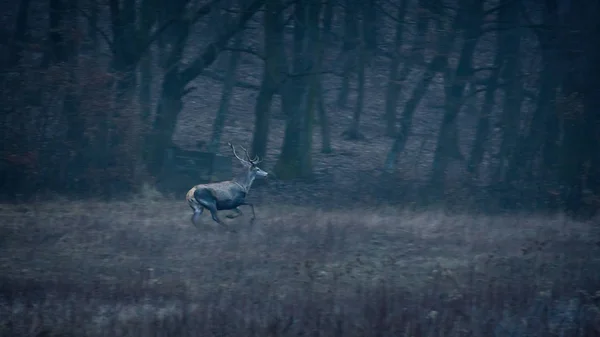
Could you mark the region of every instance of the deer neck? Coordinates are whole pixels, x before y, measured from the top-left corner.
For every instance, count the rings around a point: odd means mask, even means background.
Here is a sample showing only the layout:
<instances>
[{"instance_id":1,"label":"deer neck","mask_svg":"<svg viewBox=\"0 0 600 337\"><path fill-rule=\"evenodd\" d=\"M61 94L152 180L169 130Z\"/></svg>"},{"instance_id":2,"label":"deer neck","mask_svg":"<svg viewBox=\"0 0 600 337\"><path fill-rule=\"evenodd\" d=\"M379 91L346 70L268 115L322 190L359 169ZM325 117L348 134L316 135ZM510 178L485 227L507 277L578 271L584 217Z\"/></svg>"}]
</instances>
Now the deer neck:
<instances>
[{"instance_id":1,"label":"deer neck","mask_svg":"<svg viewBox=\"0 0 600 337\"><path fill-rule=\"evenodd\" d=\"M254 180L255 180L256 174L255 172L251 171L247 171L237 176L233 181L243 189L245 193L248 193Z\"/></svg>"}]
</instances>

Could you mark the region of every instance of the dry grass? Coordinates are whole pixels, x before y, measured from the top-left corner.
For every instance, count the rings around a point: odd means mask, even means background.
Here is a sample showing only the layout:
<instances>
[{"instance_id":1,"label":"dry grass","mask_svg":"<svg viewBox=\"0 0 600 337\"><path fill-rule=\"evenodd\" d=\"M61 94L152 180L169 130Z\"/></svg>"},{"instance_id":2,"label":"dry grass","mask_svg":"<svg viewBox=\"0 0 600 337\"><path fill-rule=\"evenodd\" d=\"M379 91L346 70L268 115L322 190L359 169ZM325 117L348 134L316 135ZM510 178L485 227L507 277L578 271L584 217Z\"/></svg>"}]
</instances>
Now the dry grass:
<instances>
[{"instance_id":1,"label":"dry grass","mask_svg":"<svg viewBox=\"0 0 600 337\"><path fill-rule=\"evenodd\" d=\"M189 223L190 211L182 201L168 201L150 193L136 201L107 203L85 202L50 202L33 205L0 205L0 299L2 303L0 333L7 336L28 335L117 336L293 336L311 334L315 336L590 336L600 333L600 251L598 234L592 223L572 222L565 218L517 215L499 217L447 215L436 211L418 213L387 209L355 209L344 211L328 211L289 206L257 205L257 222L250 228L248 215L228 221L240 231L236 235L216 228L207 214L203 218L207 228L198 230Z\"/></svg>"}]
</instances>

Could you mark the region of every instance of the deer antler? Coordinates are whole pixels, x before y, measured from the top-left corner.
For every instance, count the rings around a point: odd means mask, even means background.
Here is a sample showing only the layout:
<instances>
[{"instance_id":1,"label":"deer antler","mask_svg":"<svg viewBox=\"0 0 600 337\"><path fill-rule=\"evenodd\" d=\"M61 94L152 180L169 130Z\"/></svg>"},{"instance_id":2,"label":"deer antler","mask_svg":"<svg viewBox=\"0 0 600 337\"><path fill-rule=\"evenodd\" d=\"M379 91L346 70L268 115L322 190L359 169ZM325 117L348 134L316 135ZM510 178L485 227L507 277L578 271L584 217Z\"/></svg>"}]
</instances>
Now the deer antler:
<instances>
[{"instance_id":1,"label":"deer antler","mask_svg":"<svg viewBox=\"0 0 600 337\"><path fill-rule=\"evenodd\" d=\"M245 155L245 159L240 158L237 154L234 147L231 143L228 143L234 154L237 159L243 162L246 162L255 165L261 162L260 158L259 157L255 155L256 156L252 159L251 159L247 150L247 149L241 146L238 146L244 151Z\"/></svg>"},{"instance_id":2,"label":"deer antler","mask_svg":"<svg viewBox=\"0 0 600 337\"><path fill-rule=\"evenodd\" d=\"M240 146L244 151L245 153L246 161L253 164L256 164L260 162L258 156L256 156L252 159L251 159L247 150L247 149L241 146Z\"/></svg>"},{"instance_id":3,"label":"deer antler","mask_svg":"<svg viewBox=\"0 0 600 337\"><path fill-rule=\"evenodd\" d=\"M231 148L233 153L236 158L242 162L248 162L244 159L240 158L237 154L235 150L235 147L230 143L228 143L229 147Z\"/></svg>"}]
</instances>

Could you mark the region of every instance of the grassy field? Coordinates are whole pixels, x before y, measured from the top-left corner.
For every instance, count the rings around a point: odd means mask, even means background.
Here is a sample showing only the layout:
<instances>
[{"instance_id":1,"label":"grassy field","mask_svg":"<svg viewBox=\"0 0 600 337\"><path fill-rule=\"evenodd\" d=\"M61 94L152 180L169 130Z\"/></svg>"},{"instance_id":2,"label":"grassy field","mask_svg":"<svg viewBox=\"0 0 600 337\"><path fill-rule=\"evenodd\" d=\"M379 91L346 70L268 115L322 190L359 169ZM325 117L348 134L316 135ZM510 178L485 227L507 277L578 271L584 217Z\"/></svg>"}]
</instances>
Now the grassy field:
<instances>
[{"instance_id":1,"label":"grassy field","mask_svg":"<svg viewBox=\"0 0 600 337\"><path fill-rule=\"evenodd\" d=\"M247 209L244 216L227 221L239 231L233 234L219 229L207 214L203 217L205 228L194 228L189 221L191 211L183 201L144 198L129 202L43 202L32 205L0 205L0 335L5 336L293 336L305 335L318 336L597 336L600 332L600 237L595 222L574 222L564 218L517 214L493 217L478 215L449 215L441 211L409 212L388 208L329 211L291 206L256 205L257 219L251 226Z\"/></svg>"}]
</instances>

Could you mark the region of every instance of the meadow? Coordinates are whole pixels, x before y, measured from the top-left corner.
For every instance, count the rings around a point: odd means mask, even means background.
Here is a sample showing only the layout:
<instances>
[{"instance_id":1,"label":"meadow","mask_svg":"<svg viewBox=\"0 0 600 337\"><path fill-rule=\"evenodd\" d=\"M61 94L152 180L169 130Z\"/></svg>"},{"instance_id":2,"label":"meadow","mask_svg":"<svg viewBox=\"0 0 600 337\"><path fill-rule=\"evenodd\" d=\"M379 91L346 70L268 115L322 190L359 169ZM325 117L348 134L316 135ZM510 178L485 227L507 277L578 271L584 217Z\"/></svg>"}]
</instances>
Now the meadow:
<instances>
[{"instance_id":1,"label":"meadow","mask_svg":"<svg viewBox=\"0 0 600 337\"><path fill-rule=\"evenodd\" d=\"M330 210L296 206L275 206L267 203L256 206L257 220L251 225L248 210L241 217L228 221L239 233L222 231L205 213L202 228L194 228L189 221L191 212L182 200L142 197L127 202L45 201L23 205L0 205L0 336L442 336L598 336L600 332L600 231L594 220L575 222L565 217L525 214L487 215L453 214L440 210L407 211L388 207Z\"/></svg>"}]
</instances>

